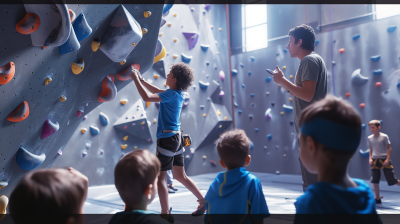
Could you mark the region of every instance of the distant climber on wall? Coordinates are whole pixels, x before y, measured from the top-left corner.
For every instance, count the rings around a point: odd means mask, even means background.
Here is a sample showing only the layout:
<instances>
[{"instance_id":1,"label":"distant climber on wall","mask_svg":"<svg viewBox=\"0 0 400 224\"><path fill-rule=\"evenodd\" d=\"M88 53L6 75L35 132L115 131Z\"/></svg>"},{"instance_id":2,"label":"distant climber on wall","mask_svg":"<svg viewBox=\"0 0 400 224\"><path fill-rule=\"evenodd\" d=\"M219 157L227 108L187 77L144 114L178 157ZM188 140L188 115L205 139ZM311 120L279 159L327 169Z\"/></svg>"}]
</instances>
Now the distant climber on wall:
<instances>
[{"instance_id":1,"label":"distant climber on wall","mask_svg":"<svg viewBox=\"0 0 400 224\"><path fill-rule=\"evenodd\" d=\"M275 83L282 85L294 98L294 123L296 132L298 137L299 131L298 122L298 118L302 110L309 105L323 98L327 95L327 70L323 59L321 56L314 52L315 40L315 34L313 28L305 24L292 28L289 32L289 42L286 48L288 49L291 57L293 58L298 57L301 61L296 74L295 79L295 83L291 83L284 75L277 64L273 77ZM310 185L318 181L316 174L312 174L307 171L300 160L303 183L303 192Z\"/></svg>"}]
</instances>

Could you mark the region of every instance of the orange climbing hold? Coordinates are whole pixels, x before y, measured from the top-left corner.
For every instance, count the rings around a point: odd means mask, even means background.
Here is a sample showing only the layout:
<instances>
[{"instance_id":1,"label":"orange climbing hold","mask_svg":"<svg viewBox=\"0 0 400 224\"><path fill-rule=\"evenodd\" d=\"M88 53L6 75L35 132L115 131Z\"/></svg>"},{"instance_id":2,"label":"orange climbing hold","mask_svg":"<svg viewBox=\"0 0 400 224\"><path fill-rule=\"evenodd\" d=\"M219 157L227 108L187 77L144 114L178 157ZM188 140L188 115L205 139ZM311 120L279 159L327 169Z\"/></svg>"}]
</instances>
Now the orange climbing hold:
<instances>
[{"instance_id":1,"label":"orange climbing hold","mask_svg":"<svg viewBox=\"0 0 400 224\"><path fill-rule=\"evenodd\" d=\"M134 69L139 70L140 70L140 65L138 64L131 64L128 68L123 71L116 74L117 79L121 80L122 81L126 81L130 79L131 79L131 74L132 74Z\"/></svg>"},{"instance_id":2,"label":"orange climbing hold","mask_svg":"<svg viewBox=\"0 0 400 224\"><path fill-rule=\"evenodd\" d=\"M12 122L19 122L25 119L29 116L29 106L27 101L23 101L13 112L8 115L7 120L8 120Z\"/></svg>"},{"instance_id":3,"label":"orange climbing hold","mask_svg":"<svg viewBox=\"0 0 400 224\"><path fill-rule=\"evenodd\" d=\"M151 102L146 102L146 108L148 108L150 106Z\"/></svg>"},{"instance_id":4,"label":"orange climbing hold","mask_svg":"<svg viewBox=\"0 0 400 224\"><path fill-rule=\"evenodd\" d=\"M346 93L345 97L346 95L346 99L347 98L352 94L350 93Z\"/></svg>"},{"instance_id":5,"label":"orange climbing hold","mask_svg":"<svg viewBox=\"0 0 400 224\"><path fill-rule=\"evenodd\" d=\"M344 47L343 49L342 47L340 50L339 48L339 53L344 53L345 51Z\"/></svg>"},{"instance_id":6,"label":"orange climbing hold","mask_svg":"<svg viewBox=\"0 0 400 224\"><path fill-rule=\"evenodd\" d=\"M377 82L375 85L378 87L379 87L383 84L381 82Z\"/></svg>"},{"instance_id":7,"label":"orange climbing hold","mask_svg":"<svg viewBox=\"0 0 400 224\"><path fill-rule=\"evenodd\" d=\"M0 85L4 85L11 81L14 76L15 72L15 64L13 62L9 62L8 64L3 67L0 68Z\"/></svg>"},{"instance_id":8,"label":"orange climbing hold","mask_svg":"<svg viewBox=\"0 0 400 224\"><path fill-rule=\"evenodd\" d=\"M365 107L365 103L361 103L359 106L361 107L359 108L364 108Z\"/></svg>"},{"instance_id":9,"label":"orange climbing hold","mask_svg":"<svg viewBox=\"0 0 400 224\"><path fill-rule=\"evenodd\" d=\"M19 21L16 25L16 29L19 33L24 34L29 34L33 33L39 28L40 24L40 20L39 16L33 13L27 13L23 19Z\"/></svg>"}]
</instances>

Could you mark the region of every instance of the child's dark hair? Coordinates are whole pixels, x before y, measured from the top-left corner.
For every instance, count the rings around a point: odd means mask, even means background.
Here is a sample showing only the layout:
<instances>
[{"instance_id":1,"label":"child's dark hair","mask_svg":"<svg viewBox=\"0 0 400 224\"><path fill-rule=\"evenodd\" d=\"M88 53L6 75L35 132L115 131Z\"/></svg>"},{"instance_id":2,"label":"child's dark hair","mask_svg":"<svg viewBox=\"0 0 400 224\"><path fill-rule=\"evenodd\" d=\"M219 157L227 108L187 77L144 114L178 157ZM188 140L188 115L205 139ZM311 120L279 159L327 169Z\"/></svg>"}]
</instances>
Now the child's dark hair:
<instances>
[{"instance_id":1,"label":"child's dark hair","mask_svg":"<svg viewBox=\"0 0 400 224\"><path fill-rule=\"evenodd\" d=\"M315 38L315 33L312 27L305 24L303 24L292 28L289 32L288 36L293 36L295 39L295 44L297 44L300 38L301 40L302 38L302 44L299 46L305 50L315 51L314 50L316 36Z\"/></svg>"},{"instance_id":2,"label":"child's dark hair","mask_svg":"<svg viewBox=\"0 0 400 224\"><path fill-rule=\"evenodd\" d=\"M249 153L249 149L251 142L244 131L245 130L239 129L228 131L222 134L215 142L217 150L221 160L224 162L228 169L236 168L238 167L242 167L245 165L246 159Z\"/></svg>"},{"instance_id":3,"label":"child's dark hair","mask_svg":"<svg viewBox=\"0 0 400 224\"><path fill-rule=\"evenodd\" d=\"M22 178L13 191L10 196L9 211L15 223L64 223L74 214L79 214L87 195L88 182L76 175L71 173L65 169L41 169L29 173Z\"/></svg>"},{"instance_id":4,"label":"child's dark hair","mask_svg":"<svg viewBox=\"0 0 400 224\"><path fill-rule=\"evenodd\" d=\"M173 75L177 80L176 84L177 88L177 89L185 91L186 90L187 90L194 80L193 69L190 68L188 64L181 62L172 64L171 71Z\"/></svg>"},{"instance_id":5,"label":"child's dark hair","mask_svg":"<svg viewBox=\"0 0 400 224\"><path fill-rule=\"evenodd\" d=\"M375 125L376 127L380 127L381 126L381 122L378 120L372 120L367 124L370 125Z\"/></svg>"},{"instance_id":6,"label":"child's dark hair","mask_svg":"<svg viewBox=\"0 0 400 224\"><path fill-rule=\"evenodd\" d=\"M299 117L298 123L300 127L305 123L314 119L318 117L327 120L337 123L342 124L349 126L355 127L361 131L361 121L360 117L358 113L351 104L342 99L329 94L325 98L314 103L306 107L302 112ZM334 159L336 155L339 158L344 157L349 158L353 155L356 150L348 152L334 149L324 146L323 149L326 152ZM304 140L307 136L302 135Z\"/></svg>"},{"instance_id":7,"label":"child's dark hair","mask_svg":"<svg viewBox=\"0 0 400 224\"><path fill-rule=\"evenodd\" d=\"M115 168L114 174L115 180L115 185L119 193L121 198L125 204L130 205L135 205L141 202L142 199L147 187L151 184L153 184L159 173L161 169L161 166L158 158L149 151L145 149L141 150L135 150L124 155L121 159L117 164Z\"/></svg>"}]
</instances>

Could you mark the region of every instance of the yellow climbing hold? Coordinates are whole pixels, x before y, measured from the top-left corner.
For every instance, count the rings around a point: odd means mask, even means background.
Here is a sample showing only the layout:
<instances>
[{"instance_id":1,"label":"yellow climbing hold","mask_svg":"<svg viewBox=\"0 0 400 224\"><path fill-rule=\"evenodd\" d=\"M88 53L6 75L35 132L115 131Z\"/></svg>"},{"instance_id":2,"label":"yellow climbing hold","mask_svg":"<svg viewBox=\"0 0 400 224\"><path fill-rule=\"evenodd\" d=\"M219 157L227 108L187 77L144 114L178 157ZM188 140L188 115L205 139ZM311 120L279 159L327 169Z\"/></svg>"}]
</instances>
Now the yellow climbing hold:
<instances>
[{"instance_id":1,"label":"yellow climbing hold","mask_svg":"<svg viewBox=\"0 0 400 224\"><path fill-rule=\"evenodd\" d=\"M278 87L281 87L280 83L279 85L278 83Z\"/></svg>"},{"instance_id":2,"label":"yellow climbing hold","mask_svg":"<svg viewBox=\"0 0 400 224\"><path fill-rule=\"evenodd\" d=\"M146 102L146 108L148 108L150 106L151 102Z\"/></svg>"},{"instance_id":3,"label":"yellow climbing hold","mask_svg":"<svg viewBox=\"0 0 400 224\"><path fill-rule=\"evenodd\" d=\"M153 119L153 123L156 123L158 121L155 119Z\"/></svg>"},{"instance_id":4,"label":"yellow climbing hold","mask_svg":"<svg viewBox=\"0 0 400 224\"><path fill-rule=\"evenodd\" d=\"M178 15L176 14L172 15L175 17Z\"/></svg>"},{"instance_id":5,"label":"yellow climbing hold","mask_svg":"<svg viewBox=\"0 0 400 224\"><path fill-rule=\"evenodd\" d=\"M148 31L146 28L142 28L142 34L146 34Z\"/></svg>"},{"instance_id":6,"label":"yellow climbing hold","mask_svg":"<svg viewBox=\"0 0 400 224\"><path fill-rule=\"evenodd\" d=\"M221 115L221 114L220 110L217 110L217 114L220 115Z\"/></svg>"},{"instance_id":7,"label":"yellow climbing hold","mask_svg":"<svg viewBox=\"0 0 400 224\"><path fill-rule=\"evenodd\" d=\"M164 83L164 86L167 87L167 85L168 84Z\"/></svg>"},{"instance_id":8,"label":"yellow climbing hold","mask_svg":"<svg viewBox=\"0 0 400 224\"><path fill-rule=\"evenodd\" d=\"M126 136L124 136L123 139L125 141L129 140L128 139L128 135Z\"/></svg>"},{"instance_id":9,"label":"yellow climbing hold","mask_svg":"<svg viewBox=\"0 0 400 224\"><path fill-rule=\"evenodd\" d=\"M175 59L179 56L175 54L173 56L174 60Z\"/></svg>"},{"instance_id":10,"label":"yellow climbing hold","mask_svg":"<svg viewBox=\"0 0 400 224\"><path fill-rule=\"evenodd\" d=\"M292 101L294 100L290 97L289 96L289 101L293 102Z\"/></svg>"},{"instance_id":11,"label":"yellow climbing hold","mask_svg":"<svg viewBox=\"0 0 400 224\"><path fill-rule=\"evenodd\" d=\"M285 113L283 111L279 113L282 115Z\"/></svg>"},{"instance_id":12,"label":"yellow climbing hold","mask_svg":"<svg viewBox=\"0 0 400 224\"><path fill-rule=\"evenodd\" d=\"M151 16L151 12L149 11L144 11L144 17L147 18L150 16Z\"/></svg>"},{"instance_id":13,"label":"yellow climbing hold","mask_svg":"<svg viewBox=\"0 0 400 224\"><path fill-rule=\"evenodd\" d=\"M282 67L283 70L287 69L286 68L286 65Z\"/></svg>"},{"instance_id":14,"label":"yellow climbing hold","mask_svg":"<svg viewBox=\"0 0 400 224\"><path fill-rule=\"evenodd\" d=\"M137 148L137 146L134 146L135 151Z\"/></svg>"},{"instance_id":15,"label":"yellow climbing hold","mask_svg":"<svg viewBox=\"0 0 400 224\"><path fill-rule=\"evenodd\" d=\"M142 124L140 125L143 125L147 122L144 121L140 123Z\"/></svg>"},{"instance_id":16,"label":"yellow climbing hold","mask_svg":"<svg viewBox=\"0 0 400 224\"><path fill-rule=\"evenodd\" d=\"M8 182L2 181L0 181L0 183L4 183L2 184L0 184L0 189L2 189L6 187L7 185L8 187ZM0 220L1 220L1 219L0 218Z\"/></svg>"},{"instance_id":17,"label":"yellow climbing hold","mask_svg":"<svg viewBox=\"0 0 400 224\"><path fill-rule=\"evenodd\" d=\"M227 120L229 118L225 116L224 119Z\"/></svg>"},{"instance_id":18,"label":"yellow climbing hold","mask_svg":"<svg viewBox=\"0 0 400 224\"><path fill-rule=\"evenodd\" d=\"M206 117L206 114L203 114L203 117Z\"/></svg>"},{"instance_id":19,"label":"yellow climbing hold","mask_svg":"<svg viewBox=\"0 0 400 224\"><path fill-rule=\"evenodd\" d=\"M286 157L286 154L282 155L285 157Z\"/></svg>"},{"instance_id":20,"label":"yellow climbing hold","mask_svg":"<svg viewBox=\"0 0 400 224\"><path fill-rule=\"evenodd\" d=\"M159 33L160 38L163 34L162 31L161 33Z\"/></svg>"},{"instance_id":21,"label":"yellow climbing hold","mask_svg":"<svg viewBox=\"0 0 400 224\"><path fill-rule=\"evenodd\" d=\"M174 42L178 42L176 41L179 39L175 38L173 40Z\"/></svg>"},{"instance_id":22,"label":"yellow climbing hold","mask_svg":"<svg viewBox=\"0 0 400 224\"><path fill-rule=\"evenodd\" d=\"M219 31L222 31L222 28L219 28Z\"/></svg>"},{"instance_id":23,"label":"yellow climbing hold","mask_svg":"<svg viewBox=\"0 0 400 224\"><path fill-rule=\"evenodd\" d=\"M81 133L83 134L87 132L87 129L85 128L81 128Z\"/></svg>"},{"instance_id":24,"label":"yellow climbing hold","mask_svg":"<svg viewBox=\"0 0 400 224\"><path fill-rule=\"evenodd\" d=\"M74 74L77 75L81 73L83 71L85 63L84 64L84 59L82 59L77 63L73 62L71 66L71 69Z\"/></svg>"},{"instance_id":25,"label":"yellow climbing hold","mask_svg":"<svg viewBox=\"0 0 400 224\"><path fill-rule=\"evenodd\" d=\"M135 43L132 43L131 46L135 46Z\"/></svg>"},{"instance_id":26,"label":"yellow climbing hold","mask_svg":"<svg viewBox=\"0 0 400 224\"><path fill-rule=\"evenodd\" d=\"M127 148L128 145L126 144L121 144L121 149L123 149L123 150Z\"/></svg>"},{"instance_id":27,"label":"yellow climbing hold","mask_svg":"<svg viewBox=\"0 0 400 224\"><path fill-rule=\"evenodd\" d=\"M60 96L60 101L63 102L64 102L68 99L63 95Z\"/></svg>"},{"instance_id":28,"label":"yellow climbing hold","mask_svg":"<svg viewBox=\"0 0 400 224\"><path fill-rule=\"evenodd\" d=\"M154 73L154 78L157 79L159 78L159 75L155 74Z\"/></svg>"},{"instance_id":29,"label":"yellow climbing hold","mask_svg":"<svg viewBox=\"0 0 400 224\"><path fill-rule=\"evenodd\" d=\"M119 65L124 65L126 63L126 59L125 59L119 63L121 64Z\"/></svg>"},{"instance_id":30,"label":"yellow climbing hold","mask_svg":"<svg viewBox=\"0 0 400 224\"><path fill-rule=\"evenodd\" d=\"M208 158L204 155L203 158L204 159Z\"/></svg>"},{"instance_id":31,"label":"yellow climbing hold","mask_svg":"<svg viewBox=\"0 0 400 224\"><path fill-rule=\"evenodd\" d=\"M99 49L100 43L99 41L95 40L93 40L91 44L92 51L95 52Z\"/></svg>"},{"instance_id":32,"label":"yellow climbing hold","mask_svg":"<svg viewBox=\"0 0 400 224\"><path fill-rule=\"evenodd\" d=\"M167 24L170 28L172 24L170 23Z\"/></svg>"},{"instance_id":33,"label":"yellow climbing hold","mask_svg":"<svg viewBox=\"0 0 400 224\"><path fill-rule=\"evenodd\" d=\"M219 128L222 128L222 125L219 125Z\"/></svg>"},{"instance_id":34,"label":"yellow climbing hold","mask_svg":"<svg viewBox=\"0 0 400 224\"><path fill-rule=\"evenodd\" d=\"M292 79L293 77L293 75L290 75L289 78Z\"/></svg>"},{"instance_id":35,"label":"yellow climbing hold","mask_svg":"<svg viewBox=\"0 0 400 224\"><path fill-rule=\"evenodd\" d=\"M49 77L47 77L45 80L45 85L47 85L53 80Z\"/></svg>"},{"instance_id":36,"label":"yellow climbing hold","mask_svg":"<svg viewBox=\"0 0 400 224\"><path fill-rule=\"evenodd\" d=\"M124 105L129 101L127 99L123 99L119 101L121 102L120 103Z\"/></svg>"},{"instance_id":37,"label":"yellow climbing hold","mask_svg":"<svg viewBox=\"0 0 400 224\"><path fill-rule=\"evenodd\" d=\"M7 196L3 195L1 196L0 197L0 214L6 214L6 209L9 202L9 200ZM1 217L0 221L3 217L5 216L1 216Z\"/></svg>"}]
</instances>

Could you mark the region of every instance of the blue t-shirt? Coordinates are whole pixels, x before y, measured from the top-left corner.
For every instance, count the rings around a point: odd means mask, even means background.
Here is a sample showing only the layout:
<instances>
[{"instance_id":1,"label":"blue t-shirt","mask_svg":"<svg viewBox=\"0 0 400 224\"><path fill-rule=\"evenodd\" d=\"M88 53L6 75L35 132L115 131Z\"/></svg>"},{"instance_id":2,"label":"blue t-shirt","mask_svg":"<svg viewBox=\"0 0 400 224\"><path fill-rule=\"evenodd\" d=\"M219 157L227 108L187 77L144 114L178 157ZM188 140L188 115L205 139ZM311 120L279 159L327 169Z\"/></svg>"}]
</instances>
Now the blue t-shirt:
<instances>
[{"instance_id":1,"label":"blue t-shirt","mask_svg":"<svg viewBox=\"0 0 400 224\"><path fill-rule=\"evenodd\" d=\"M225 172L219 173L214 181L211 185L205 197L205 202L207 210L207 213L204 219L204 223L252 223L252 219L257 220L270 216L267 204L262 190L262 186L258 178L242 167ZM213 216L213 214L241 214L242 218L238 215L233 216ZM226 220L231 218L234 220Z\"/></svg>"},{"instance_id":2,"label":"blue t-shirt","mask_svg":"<svg viewBox=\"0 0 400 224\"><path fill-rule=\"evenodd\" d=\"M167 90L158 94L161 99L159 113L158 118L157 135L157 139L162 138L166 138L175 135L175 133L162 133L162 130L169 130L180 131L180 123L179 119L181 111L184 98L181 90L171 89L167 89Z\"/></svg>"},{"instance_id":3,"label":"blue t-shirt","mask_svg":"<svg viewBox=\"0 0 400 224\"><path fill-rule=\"evenodd\" d=\"M129 224L133 223L138 224L170 224L169 222L164 219L160 217L160 215L155 213L143 210L134 210L130 211L126 211L118 212L113 216L109 222L109 224Z\"/></svg>"},{"instance_id":4,"label":"blue t-shirt","mask_svg":"<svg viewBox=\"0 0 400 224\"><path fill-rule=\"evenodd\" d=\"M318 182L309 186L303 196L300 196L294 204L296 208L296 214L377 214L375 200L373 193L369 186L362 180L353 178L353 181L357 184L358 188L352 187L344 188L325 181Z\"/></svg>"}]
</instances>

